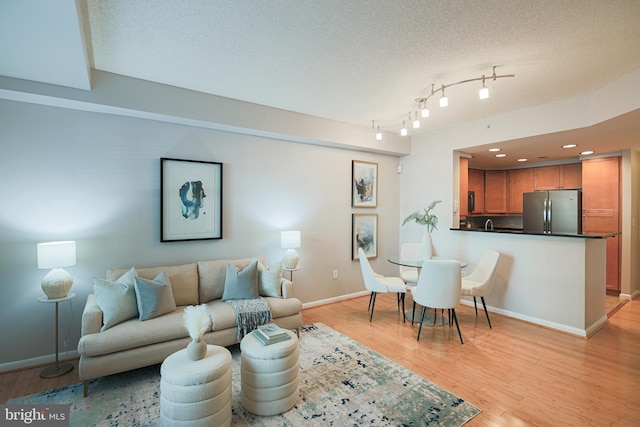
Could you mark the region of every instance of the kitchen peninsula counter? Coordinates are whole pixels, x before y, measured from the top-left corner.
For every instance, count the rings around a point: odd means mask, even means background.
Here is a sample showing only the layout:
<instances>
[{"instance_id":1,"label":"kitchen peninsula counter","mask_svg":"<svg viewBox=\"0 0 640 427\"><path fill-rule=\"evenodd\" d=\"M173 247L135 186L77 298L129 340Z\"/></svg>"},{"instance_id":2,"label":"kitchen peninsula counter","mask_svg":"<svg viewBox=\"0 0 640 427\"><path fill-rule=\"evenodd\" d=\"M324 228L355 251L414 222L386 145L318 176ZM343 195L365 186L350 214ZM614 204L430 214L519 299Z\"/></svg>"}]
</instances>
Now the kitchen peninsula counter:
<instances>
[{"instance_id":1,"label":"kitchen peninsula counter","mask_svg":"<svg viewBox=\"0 0 640 427\"><path fill-rule=\"evenodd\" d=\"M605 303L606 287L606 241L619 233L577 234L562 235L556 234L528 233L521 230L505 229L491 231L475 228L452 228L445 231L448 236L439 241L434 238L437 255L463 260L469 263L467 274L471 272L483 253L490 249L498 251L501 255L491 295L485 298L489 311L526 321L582 337L589 337L607 323ZM462 303L473 306L473 300L468 297L463 297Z\"/></svg>"},{"instance_id":2,"label":"kitchen peninsula counter","mask_svg":"<svg viewBox=\"0 0 640 427\"><path fill-rule=\"evenodd\" d=\"M585 233L581 234L567 233L553 233L527 232L521 229L501 228L497 228L493 230L486 230L483 228L450 228L451 231L475 232L488 233L516 234L517 235L530 235L550 237L567 237L589 239L606 239L622 234L619 232Z\"/></svg>"}]
</instances>

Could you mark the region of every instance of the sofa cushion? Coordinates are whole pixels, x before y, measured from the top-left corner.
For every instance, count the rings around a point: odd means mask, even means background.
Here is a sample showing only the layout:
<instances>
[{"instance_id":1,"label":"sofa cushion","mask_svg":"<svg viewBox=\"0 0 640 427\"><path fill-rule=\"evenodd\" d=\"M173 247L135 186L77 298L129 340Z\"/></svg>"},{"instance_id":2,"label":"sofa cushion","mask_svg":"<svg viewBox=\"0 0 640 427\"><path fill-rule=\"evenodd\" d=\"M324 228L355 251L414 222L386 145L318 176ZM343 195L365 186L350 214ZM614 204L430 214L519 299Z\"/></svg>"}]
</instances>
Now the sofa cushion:
<instances>
[{"instance_id":1,"label":"sofa cushion","mask_svg":"<svg viewBox=\"0 0 640 427\"><path fill-rule=\"evenodd\" d=\"M270 266L265 265L261 262L258 263L258 271L259 293L262 296L278 297L282 296L281 288L282 276L282 260Z\"/></svg>"},{"instance_id":2,"label":"sofa cushion","mask_svg":"<svg viewBox=\"0 0 640 427\"><path fill-rule=\"evenodd\" d=\"M136 270L132 268L114 281L111 281L94 277L94 293L96 297L96 302L98 306L103 313L103 324L100 331L104 331L109 328L126 320L133 318L138 317L138 311L135 290L134 288L135 284Z\"/></svg>"},{"instance_id":3,"label":"sofa cushion","mask_svg":"<svg viewBox=\"0 0 640 427\"><path fill-rule=\"evenodd\" d=\"M177 307L172 292L171 283L164 272L162 272L152 280L139 277L135 277L135 287L139 318L140 321L148 320L161 315L175 311Z\"/></svg>"},{"instance_id":4,"label":"sofa cushion","mask_svg":"<svg viewBox=\"0 0 640 427\"><path fill-rule=\"evenodd\" d=\"M201 261L197 263L197 270L199 278L199 302L202 304L213 300L222 298L224 291L227 264L231 264L240 268L244 268L252 262L255 258L244 258L246 259L226 260L221 260Z\"/></svg>"},{"instance_id":5,"label":"sofa cushion","mask_svg":"<svg viewBox=\"0 0 640 427\"><path fill-rule=\"evenodd\" d=\"M137 276L147 279L152 279L164 271L171 283L174 298L176 305L180 306L185 305L198 305L198 268L196 263L192 263L183 265L147 268L136 268ZM128 270L119 269L107 270L106 276L107 280L114 280Z\"/></svg>"},{"instance_id":6,"label":"sofa cushion","mask_svg":"<svg viewBox=\"0 0 640 427\"><path fill-rule=\"evenodd\" d=\"M259 297L258 288L258 260L256 259L243 269L227 263L225 279L225 284L222 299L224 301L228 300L251 299L255 299Z\"/></svg>"},{"instance_id":7,"label":"sofa cushion","mask_svg":"<svg viewBox=\"0 0 640 427\"><path fill-rule=\"evenodd\" d=\"M78 345L78 352L83 356L98 356L136 348L167 341L189 337L183 320L184 305L170 313L142 322L137 319L131 319L99 333L89 334L82 337Z\"/></svg>"}]
</instances>

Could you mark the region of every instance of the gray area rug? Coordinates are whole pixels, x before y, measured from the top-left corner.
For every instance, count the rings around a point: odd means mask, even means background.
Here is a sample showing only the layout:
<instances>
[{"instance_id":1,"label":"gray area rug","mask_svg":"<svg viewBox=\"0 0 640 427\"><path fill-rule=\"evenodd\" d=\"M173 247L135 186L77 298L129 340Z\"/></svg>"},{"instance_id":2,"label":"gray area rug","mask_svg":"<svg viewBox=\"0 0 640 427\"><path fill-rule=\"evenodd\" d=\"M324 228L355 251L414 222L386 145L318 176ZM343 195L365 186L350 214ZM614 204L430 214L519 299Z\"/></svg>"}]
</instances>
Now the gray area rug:
<instances>
[{"instance_id":1,"label":"gray area rug","mask_svg":"<svg viewBox=\"0 0 640 427\"><path fill-rule=\"evenodd\" d=\"M232 426L295 426L308 425L331 426L366 425L373 426L461 426L482 411L420 376L319 322L302 328L300 334L300 399L293 409L283 414L267 417L255 416L245 411L241 404L239 346L231 347L233 358ZM84 399L82 383L11 400L8 404L71 404L71 426L155 426L159 419L160 365L150 367L98 379L90 384L90 395Z\"/></svg>"}]
</instances>

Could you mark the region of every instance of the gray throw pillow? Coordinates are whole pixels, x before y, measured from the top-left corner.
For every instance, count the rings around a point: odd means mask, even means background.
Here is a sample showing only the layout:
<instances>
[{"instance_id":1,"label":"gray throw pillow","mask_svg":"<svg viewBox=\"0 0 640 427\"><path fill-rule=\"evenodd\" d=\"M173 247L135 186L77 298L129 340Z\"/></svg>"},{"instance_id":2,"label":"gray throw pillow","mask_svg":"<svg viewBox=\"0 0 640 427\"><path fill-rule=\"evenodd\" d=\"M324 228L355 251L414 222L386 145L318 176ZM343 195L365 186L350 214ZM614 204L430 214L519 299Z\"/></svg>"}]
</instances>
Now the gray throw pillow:
<instances>
[{"instance_id":1,"label":"gray throw pillow","mask_svg":"<svg viewBox=\"0 0 640 427\"><path fill-rule=\"evenodd\" d=\"M135 283L136 271L132 268L114 281L111 281L94 277L94 293L96 297L96 302L98 306L103 313L103 325L100 331L104 331L111 327L130 319L138 316L138 311L135 290Z\"/></svg>"},{"instance_id":2,"label":"gray throw pillow","mask_svg":"<svg viewBox=\"0 0 640 427\"><path fill-rule=\"evenodd\" d=\"M282 271L282 260L270 266L267 266L258 261L258 271L259 293L261 296L274 297L281 297L282 293L281 291Z\"/></svg>"},{"instance_id":3,"label":"gray throw pillow","mask_svg":"<svg viewBox=\"0 0 640 427\"><path fill-rule=\"evenodd\" d=\"M144 321L176 310L176 306L172 291L172 287L168 278L164 272L162 272L152 280L136 277L135 280L135 287L138 311L139 311L139 320Z\"/></svg>"},{"instance_id":4,"label":"gray throw pillow","mask_svg":"<svg viewBox=\"0 0 640 427\"><path fill-rule=\"evenodd\" d=\"M227 263L224 290L222 300L254 299L259 297L257 267L258 261L256 259L242 270L235 266Z\"/></svg>"}]
</instances>

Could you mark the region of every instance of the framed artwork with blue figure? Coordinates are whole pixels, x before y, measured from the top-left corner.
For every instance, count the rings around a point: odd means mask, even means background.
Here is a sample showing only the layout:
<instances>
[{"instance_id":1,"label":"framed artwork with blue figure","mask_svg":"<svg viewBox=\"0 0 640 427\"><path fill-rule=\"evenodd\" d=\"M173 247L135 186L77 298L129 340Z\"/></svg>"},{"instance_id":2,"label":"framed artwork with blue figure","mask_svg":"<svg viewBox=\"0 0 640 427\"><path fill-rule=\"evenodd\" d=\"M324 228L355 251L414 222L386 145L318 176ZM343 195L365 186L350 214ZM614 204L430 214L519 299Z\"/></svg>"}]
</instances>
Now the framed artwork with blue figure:
<instances>
[{"instance_id":1,"label":"framed artwork with blue figure","mask_svg":"<svg viewBox=\"0 0 640 427\"><path fill-rule=\"evenodd\" d=\"M222 163L191 160L185 160L166 158L161 158L161 242L212 239L222 239Z\"/></svg>"},{"instance_id":2,"label":"framed artwork with blue figure","mask_svg":"<svg viewBox=\"0 0 640 427\"><path fill-rule=\"evenodd\" d=\"M369 162L357 160L352 160L352 207L357 208L373 208L377 207L378 169L378 164L373 162Z\"/></svg>"},{"instance_id":3,"label":"framed artwork with blue figure","mask_svg":"<svg viewBox=\"0 0 640 427\"><path fill-rule=\"evenodd\" d=\"M362 248L368 258L373 258L377 257L377 224L378 214L352 214L352 260L358 260L358 249Z\"/></svg>"}]
</instances>

